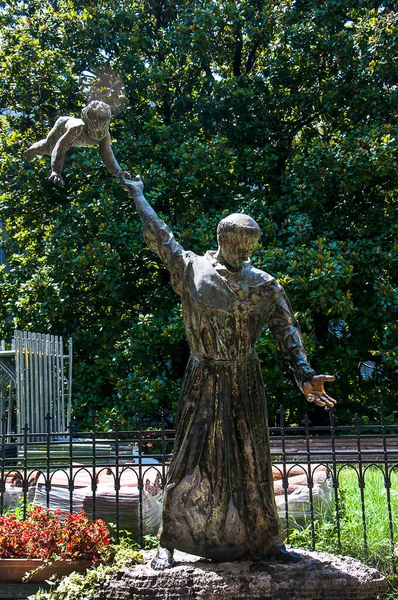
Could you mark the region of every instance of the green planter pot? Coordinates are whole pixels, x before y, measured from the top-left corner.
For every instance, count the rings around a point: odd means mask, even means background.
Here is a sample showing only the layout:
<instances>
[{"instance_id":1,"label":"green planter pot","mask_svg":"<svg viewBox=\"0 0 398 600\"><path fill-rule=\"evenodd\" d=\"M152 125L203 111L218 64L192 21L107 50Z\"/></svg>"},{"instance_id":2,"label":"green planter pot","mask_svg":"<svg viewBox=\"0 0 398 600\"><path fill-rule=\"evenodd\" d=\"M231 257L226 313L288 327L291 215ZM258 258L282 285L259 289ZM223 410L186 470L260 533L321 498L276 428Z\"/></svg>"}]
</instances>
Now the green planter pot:
<instances>
[{"instance_id":1,"label":"green planter pot","mask_svg":"<svg viewBox=\"0 0 398 600\"><path fill-rule=\"evenodd\" d=\"M70 574L75 571L80 572L84 572L92 565L91 561L81 560L54 560L51 564L47 564L30 578L27 583L40 583L46 581L53 575L59 578ZM0 583L21 583L26 573L35 569L43 565L45 561L38 559L0 559Z\"/></svg>"}]
</instances>

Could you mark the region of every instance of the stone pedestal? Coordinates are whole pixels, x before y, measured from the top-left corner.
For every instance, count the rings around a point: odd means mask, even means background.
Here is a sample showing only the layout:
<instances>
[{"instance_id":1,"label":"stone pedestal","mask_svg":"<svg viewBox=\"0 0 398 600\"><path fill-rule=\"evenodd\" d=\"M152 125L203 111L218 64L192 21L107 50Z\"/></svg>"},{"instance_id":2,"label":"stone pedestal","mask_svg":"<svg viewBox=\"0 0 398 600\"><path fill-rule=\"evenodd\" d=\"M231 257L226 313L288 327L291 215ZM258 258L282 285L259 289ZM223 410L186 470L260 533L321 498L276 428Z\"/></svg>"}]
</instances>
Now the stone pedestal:
<instances>
[{"instance_id":1,"label":"stone pedestal","mask_svg":"<svg viewBox=\"0 0 398 600\"><path fill-rule=\"evenodd\" d=\"M164 571L155 571L150 567L149 560L155 553L146 553L147 564L123 570L116 574L115 579L95 596L95 600L274 600L377 600L387 589L386 579L376 570L366 566L359 561L348 557L339 557L326 553L294 550L303 556L301 562L286 564L273 560L262 562L235 562L215 563L179 552L175 552L176 566Z\"/></svg>"}]
</instances>

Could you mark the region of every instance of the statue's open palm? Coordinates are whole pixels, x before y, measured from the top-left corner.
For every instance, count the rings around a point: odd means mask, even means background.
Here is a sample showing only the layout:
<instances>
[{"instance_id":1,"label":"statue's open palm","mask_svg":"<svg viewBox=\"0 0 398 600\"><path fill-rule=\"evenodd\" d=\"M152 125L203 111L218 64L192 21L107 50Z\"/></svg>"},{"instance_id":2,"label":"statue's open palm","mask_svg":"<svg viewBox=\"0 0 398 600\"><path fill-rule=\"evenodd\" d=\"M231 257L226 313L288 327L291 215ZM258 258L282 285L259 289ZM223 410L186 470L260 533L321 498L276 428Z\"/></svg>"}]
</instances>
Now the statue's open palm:
<instances>
[{"instance_id":1,"label":"statue's open palm","mask_svg":"<svg viewBox=\"0 0 398 600\"><path fill-rule=\"evenodd\" d=\"M303 391L305 395L308 402L313 402L320 406L324 406L325 408L332 407L336 404L336 400L330 397L325 391L324 382L331 382L335 380L335 376L325 375L315 375L311 380L304 382L303 387Z\"/></svg>"}]
</instances>

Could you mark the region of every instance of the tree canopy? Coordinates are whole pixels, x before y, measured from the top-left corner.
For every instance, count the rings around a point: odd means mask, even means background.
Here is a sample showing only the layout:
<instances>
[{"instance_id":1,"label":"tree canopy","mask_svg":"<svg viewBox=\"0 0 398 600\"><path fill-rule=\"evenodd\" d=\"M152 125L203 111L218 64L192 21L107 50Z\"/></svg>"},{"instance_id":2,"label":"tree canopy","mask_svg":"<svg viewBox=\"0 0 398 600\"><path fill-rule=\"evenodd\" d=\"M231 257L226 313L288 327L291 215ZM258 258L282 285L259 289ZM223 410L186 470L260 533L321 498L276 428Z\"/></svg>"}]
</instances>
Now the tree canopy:
<instances>
[{"instance_id":1,"label":"tree canopy","mask_svg":"<svg viewBox=\"0 0 398 600\"><path fill-rule=\"evenodd\" d=\"M111 130L114 152L123 168L142 175L148 199L171 227L183 247L202 253L216 246L215 224L228 213L244 211L252 215L263 229L262 242L252 261L285 286L303 331L307 351L315 370L338 376L328 392L338 399L341 419L356 412L367 415L383 401L391 413L397 412L397 395L398 119L398 14L392 1L316 0L194 0L92 1L66 0L0 1L0 109L0 178L0 214L7 237L4 247L10 268L0 270L1 336L9 335L14 327L74 337L74 414L83 421L89 404L100 410L105 428L117 414L129 425L138 406L151 415L159 408L174 412L187 351L178 298L172 292L166 270L144 244L133 205L120 183L106 172L96 148L75 149L66 155L65 188L55 188L47 179L51 169L48 156L25 162L22 151L46 134L60 115L77 115L89 99L102 99L113 107ZM265 330L257 347L263 366L272 423L279 403L284 402L290 422L298 421L308 408L270 334Z\"/></svg>"}]
</instances>

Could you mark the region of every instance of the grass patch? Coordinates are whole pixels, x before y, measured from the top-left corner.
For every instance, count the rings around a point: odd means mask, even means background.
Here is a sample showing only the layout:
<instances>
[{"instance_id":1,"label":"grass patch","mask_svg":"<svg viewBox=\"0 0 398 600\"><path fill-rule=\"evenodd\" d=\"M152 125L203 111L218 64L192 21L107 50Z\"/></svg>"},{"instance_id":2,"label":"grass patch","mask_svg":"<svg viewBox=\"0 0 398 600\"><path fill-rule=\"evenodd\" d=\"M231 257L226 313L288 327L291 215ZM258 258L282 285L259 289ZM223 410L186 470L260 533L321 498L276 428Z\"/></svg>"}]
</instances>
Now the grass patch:
<instances>
[{"instance_id":1,"label":"grass patch","mask_svg":"<svg viewBox=\"0 0 398 600\"><path fill-rule=\"evenodd\" d=\"M377 467L373 466L363 471L364 488L362 497L358 465L341 467L338 473L339 514L341 549L338 543L338 532L336 524L336 505L330 515L316 514L314 525L315 539L315 549L354 557L379 570L389 579L391 589L384 600L398 600L398 558L393 555L390 532L390 523L384 473ZM289 542L292 546L312 549L312 527L309 519L300 524L290 519L290 528ZM391 487L390 492L393 533L396 549L398 545L396 526L398 518L398 472L394 470L391 474ZM363 522L363 513L365 516L366 528ZM334 489L330 491L334 496Z\"/></svg>"}]
</instances>

